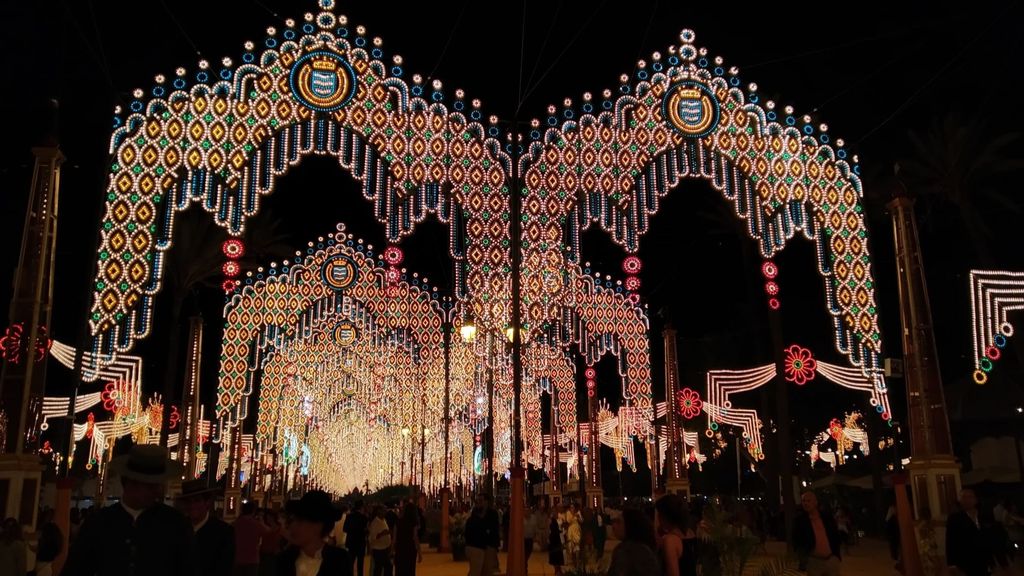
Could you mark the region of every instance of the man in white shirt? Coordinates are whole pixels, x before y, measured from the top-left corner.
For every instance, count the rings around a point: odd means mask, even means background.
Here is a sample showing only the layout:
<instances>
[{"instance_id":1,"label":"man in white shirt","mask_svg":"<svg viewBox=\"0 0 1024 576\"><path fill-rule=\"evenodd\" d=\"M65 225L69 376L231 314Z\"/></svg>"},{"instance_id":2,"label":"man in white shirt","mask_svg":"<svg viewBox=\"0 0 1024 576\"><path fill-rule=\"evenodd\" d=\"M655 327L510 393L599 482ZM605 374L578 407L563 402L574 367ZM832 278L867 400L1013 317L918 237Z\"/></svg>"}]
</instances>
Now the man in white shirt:
<instances>
[{"instance_id":1,"label":"man in white shirt","mask_svg":"<svg viewBox=\"0 0 1024 576\"><path fill-rule=\"evenodd\" d=\"M392 540L390 528L385 520L385 509L381 506L376 506L374 517L368 526L368 539L372 560L372 567L371 572L372 576L391 576L392 572L391 555Z\"/></svg>"},{"instance_id":2,"label":"man in white shirt","mask_svg":"<svg viewBox=\"0 0 1024 576\"><path fill-rule=\"evenodd\" d=\"M329 537L329 541L335 546L341 548L346 548L346 534L344 531L344 526L348 515L347 510L343 510L341 518L334 526Z\"/></svg>"}]
</instances>

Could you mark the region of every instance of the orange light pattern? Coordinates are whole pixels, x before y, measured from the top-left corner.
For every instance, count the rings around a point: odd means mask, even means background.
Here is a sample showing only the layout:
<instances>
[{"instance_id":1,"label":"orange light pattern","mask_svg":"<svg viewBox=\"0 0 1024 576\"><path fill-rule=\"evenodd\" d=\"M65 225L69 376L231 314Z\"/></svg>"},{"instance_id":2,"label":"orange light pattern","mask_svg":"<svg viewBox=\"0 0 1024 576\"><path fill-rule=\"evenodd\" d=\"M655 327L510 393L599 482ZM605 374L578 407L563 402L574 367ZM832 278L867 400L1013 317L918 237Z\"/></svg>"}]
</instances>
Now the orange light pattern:
<instances>
[{"instance_id":1,"label":"orange light pattern","mask_svg":"<svg viewBox=\"0 0 1024 576\"><path fill-rule=\"evenodd\" d=\"M269 31L262 48L247 42L239 64L226 57L220 64L201 61L193 82L182 68L172 78L158 76L149 96L137 89L127 109L117 111L91 324L97 353L127 350L150 330L152 297L160 290L164 251L172 247L174 214L198 198L218 223L237 235L281 174L308 154L333 155L359 181L391 240L399 240L431 213L450 225L458 297L468 297L478 323L499 330L508 324L509 265L508 240L509 178L519 139L506 134L459 90L447 99L440 81L406 80L401 56L385 57L381 42L333 11L333 0L320 0L318 12ZM879 375L880 338L856 158L850 158L841 139L832 140L825 126L761 99L754 84L743 85L736 70L696 46L693 32L684 30L677 45L638 63L633 77L623 75L619 89L549 109L545 128L535 119L519 163L523 201L523 329L536 332L574 304L573 280L564 260L578 260L580 232L596 221L629 251L635 251L662 197L686 178L704 178L724 194L768 259L798 232L815 241L829 309L833 311L837 347L872 379Z\"/></svg>"}]
</instances>

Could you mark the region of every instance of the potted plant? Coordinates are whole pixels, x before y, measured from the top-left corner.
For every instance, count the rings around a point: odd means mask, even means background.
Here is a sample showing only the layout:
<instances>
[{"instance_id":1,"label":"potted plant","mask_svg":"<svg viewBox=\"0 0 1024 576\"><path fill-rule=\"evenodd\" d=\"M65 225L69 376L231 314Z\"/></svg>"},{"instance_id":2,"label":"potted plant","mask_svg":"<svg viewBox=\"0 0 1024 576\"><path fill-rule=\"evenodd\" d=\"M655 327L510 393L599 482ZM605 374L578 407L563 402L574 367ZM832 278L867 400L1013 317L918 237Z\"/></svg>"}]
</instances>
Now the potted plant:
<instances>
[{"instance_id":1,"label":"potted plant","mask_svg":"<svg viewBox=\"0 0 1024 576\"><path fill-rule=\"evenodd\" d=\"M759 540L737 523L731 522L726 513L714 503L704 509L704 516L700 529L702 539L699 556L702 573L706 576L740 576L749 560L754 554L759 544Z\"/></svg>"}]
</instances>

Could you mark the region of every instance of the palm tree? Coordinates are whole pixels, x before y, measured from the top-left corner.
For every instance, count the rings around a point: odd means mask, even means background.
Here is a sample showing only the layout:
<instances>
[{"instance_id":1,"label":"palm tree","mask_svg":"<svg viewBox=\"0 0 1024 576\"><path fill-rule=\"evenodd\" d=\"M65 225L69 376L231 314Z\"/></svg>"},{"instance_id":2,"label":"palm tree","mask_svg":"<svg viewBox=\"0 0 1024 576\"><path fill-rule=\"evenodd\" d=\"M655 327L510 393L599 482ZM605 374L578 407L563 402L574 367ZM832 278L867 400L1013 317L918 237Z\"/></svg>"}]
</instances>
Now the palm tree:
<instances>
[{"instance_id":1,"label":"palm tree","mask_svg":"<svg viewBox=\"0 0 1024 576\"><path fill-rule=\"evenodd\" d=\"M179 354L182 335L181 319L186 303L198 309L201 299L222 291L222 267L226 259L222 251L223 242L227 239L227 233L215 223L210 215L199 209L193 209L176 215L175 245L166 255L166 271L164 277L164 292L170 303L170 319L166 349L167 354L162 394L167 405L179 397L181 372ZM242 239L246 247L245 255L240 261L243 272L286 258L295 253L282 229L282 222L265 207L262 211L248 219ZM170 409L164 411L164 423L161 434L161 443L166 444Z\"/></svg>"},{"instance_id":2,"label":"palm tree","mask_svg":"<svg viewBox=\"0 0 1024 576\"><path fill-rule=\"evenodd\" d=\"M999 129L980 117L963 118L952 112L934 118L927 128L908 132L913 154L900 161L900 176L909 189L925 201L927 210L934 208L953 208L980 263L985 267L993 266L990 245L995 238L994 230L987 217L1003 210L1018 216L1022 211L1022 200L1008 192L1014 173L1024 170L1024 162L1013 149L1022 134Z\"/></svg>"}]
</instances>

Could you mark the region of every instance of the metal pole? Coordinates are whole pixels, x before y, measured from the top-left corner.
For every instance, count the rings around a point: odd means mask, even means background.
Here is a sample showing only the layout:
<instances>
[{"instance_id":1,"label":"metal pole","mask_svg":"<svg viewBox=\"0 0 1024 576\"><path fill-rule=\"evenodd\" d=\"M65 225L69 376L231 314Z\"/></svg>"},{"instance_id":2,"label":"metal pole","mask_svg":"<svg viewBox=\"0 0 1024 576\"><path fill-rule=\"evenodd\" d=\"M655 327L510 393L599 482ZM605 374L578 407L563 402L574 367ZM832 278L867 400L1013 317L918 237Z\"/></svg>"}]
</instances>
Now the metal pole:
<instances>
[{"instance_id":1,"label":"metal pole","mask_svg":"<svg viewBox=\"0 0 1024 576\"><path fill-rule=\"evenodd\" d=\"M737 471L736 476L737 496L737 500L739 500L741 496L741 466L740 443L740 437L737 436L734 441L735 449Z\"/></svg>"},{"instance_id":2,"label":"metal pole","mask_svg":"<svg viewBox=\"0 0 1024 576\"><path fill-rule=\"evenodd\" d=\"M488 368L487 383L488 405L488 426L486 438L487 446L486 454L487 456L487 463L486 470L487 478L485 486L486 491L493 496L494 492L494 460L495 456L494 451L494 372L493 368L494 358L493 342L494 338L494 334L488 334Z\"/></svg>"},{"instance_id":3,"label":"metal pole","mask_svg":"<svg viewBox=\"0 0 1024 576\"><path fill-rule=\"evenodd\" d=\"M445 384L444 393L444 482L444 486L446 490L449 486L449 461L448 457L450 445L450 388L451 356L450 351L452 343L452 336L451 334L453 326L452 319L453 304L450 298L448 302L449 308L446 312L446 317L444 335L444 380Z\"/></svg>"},{"instance_id":4,"label":"metal pole","mask_svg":"<svg viewBox=\"0 0 1024 576\"><path fill-rule=\"evenodd\" d=\"M511 214L510 228L511 240L511 298L513 333L512 342L513 395L512 416L512 451L508 569L508 573L514 576L526 573L524 541L524 530L525 470L522 464L521 427L522 361L522 349L523 337L521 281L522 263L521 247L522 243L521 221L522 203L522 192L520 182L519 160L522 152L519 133L514 130L510 149L512 162L510 210Z\"/></svg>"}]
</instances>

